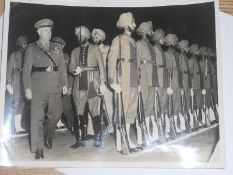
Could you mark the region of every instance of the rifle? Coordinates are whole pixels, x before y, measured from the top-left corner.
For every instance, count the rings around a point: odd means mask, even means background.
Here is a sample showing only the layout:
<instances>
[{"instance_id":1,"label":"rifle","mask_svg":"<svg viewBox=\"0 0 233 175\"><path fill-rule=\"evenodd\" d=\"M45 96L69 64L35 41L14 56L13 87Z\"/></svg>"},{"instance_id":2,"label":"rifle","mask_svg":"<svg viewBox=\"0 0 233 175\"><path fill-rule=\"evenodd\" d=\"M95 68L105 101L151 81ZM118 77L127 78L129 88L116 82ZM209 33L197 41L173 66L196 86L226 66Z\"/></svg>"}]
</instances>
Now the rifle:
<instances>
[{"instance_id":1,"label":"rifle","mask_svg":"<svg viewBox=\"0 0 233 175\"><path fill-rule=\"evenodd\" d=\"M107 109L105 100L103 95L102 94L98 95L100 96L101 102L101 107L102 105L104 112L105 110L105 114L108 125L107 129L108 129L109 132L113 127L112 122L110 120Z\"/></svg>"},{"instance_id":2,"label":"rifle","mask_svg":"<svg viewBox=\"0 0 233 175\"><path fill-rule=\"evenodd\" d=\"M207 110L206 99L206 94L203 94L203 108L205 117L206 125L209 126L210 124L210 120L208 115L207 112L208 108ZM207 58L205 58L206 68L205 66L206 70L205 68L204 81L204 88L206 89L207 74L207 70L208 72L207 68L208 62Z\"/></svg>"},{"instance_id":3,"label":"rifle","mask_svg":"<svg viewBox=\"0 0 233 175\"><path fill-rule=\"evenodd\" d=\"M182 92L184 92L181 96L181 113L185 121L186 129L186 131L191 132L192 132L191 126L190 125L188 121L188 117L187 114L188 116L187 104L185 96L185 91Z\"/></svg>"},{"instance_id":4,"label":"rifle","mask_svg":"<svg viewBox=\"0 0 233 175\"><path fill-rule=\"evenodd\" d=\"M121 153L124 154L128 155L129 154L132 152L129 145L128 135L126 131L126 126L124 109L123 102L122 91L120 92L120 96L119 98L119 94L115 92L114 94L115 100L115 111L114 111L116 119L116 129L119 130L121 138ZM121 57L121 40L119 35L119 58L120 58L118 63L117 66L118 73L117 78L117 83L119 84L121 76L122 76L122 72ZM120 116L119 109L119 104L121 104L121 114Z\"/></svg>"},{"instance_id":5,"label":"rifle","mask_svg":"<svg viewBox=\"0 0 233 175\"><path fill-rule=\"evenodd\" d=\"M212 105L212 109L213 109L216 121L217 123L219 121L219 117L217 109L215 105L216 103L214 97L214 93L212 90L211 95Z\"/></svg>"},{"instance_id":6,"label":"rifle","mask_svg":"<svg viewBox=\"0 0 233 175\"><path fill-rule=\"evenodd\" d=\"M176 136L176 131L174 125L174 117L173 98L172 94L169 94L168 105L168 111L170 126L170 131L172 135L172 138L175 139L177 135ZM171 87L172 76L172 72L170 72L169 77L170 84L169 87Z\"/></svg>"},{"instance_id":7,"label":"rifle","mask_svg":"<svg viewBox=\"0 0 233 175\"><path fill-rule=\"evenodd\" d=\"M149 131L146 125L145 118L144 110L143 106L142 93L143 92L139 91L138 107L138 125L140 126L143 136L144 140L145 140L147 146L149 143Z\"/></svg>"},{"instance_id":8,"label":"rifle","mask_svg":"<svg viewBox=\"0 0 233 175\"><path fill-rule=\"evenodd\" d=\"M162 139L162 142L166 142L166 141L163 125L161 111L161 105L158 92L155 88L155 101L154 106L155 120L157 124L159 133L159 137L161 141Z\"/></svg>"}]
</instances>

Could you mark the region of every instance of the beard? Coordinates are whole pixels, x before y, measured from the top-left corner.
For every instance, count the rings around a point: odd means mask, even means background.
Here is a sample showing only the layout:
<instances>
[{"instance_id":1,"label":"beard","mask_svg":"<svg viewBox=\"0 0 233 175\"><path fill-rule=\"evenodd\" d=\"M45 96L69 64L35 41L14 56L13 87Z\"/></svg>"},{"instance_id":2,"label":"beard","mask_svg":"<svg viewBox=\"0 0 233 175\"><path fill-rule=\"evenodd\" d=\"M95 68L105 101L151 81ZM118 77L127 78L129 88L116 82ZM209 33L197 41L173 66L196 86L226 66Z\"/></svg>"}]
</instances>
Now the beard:
<instances>
[{"instance_id":1,"label":"beard","mask_svg":"<svg viewBox=\"0 0 233 175\"><path fill-rule=\"evenodd\" d=\"M94 44L99 45L103 44L102 43L102 41L100 40L96 41L94 41Z\"/></svg>"},{"instance_id":2,"label":"beard","mask_svg":"<svg viewBox=\"0 0 233 175\"><path fill-rule=\"evenodd\" d=\"M82 46L84 44L87 43L88 39L86 38L85 37L82 41L80 38L79 42Z\"/></svg>"}]
</instances>

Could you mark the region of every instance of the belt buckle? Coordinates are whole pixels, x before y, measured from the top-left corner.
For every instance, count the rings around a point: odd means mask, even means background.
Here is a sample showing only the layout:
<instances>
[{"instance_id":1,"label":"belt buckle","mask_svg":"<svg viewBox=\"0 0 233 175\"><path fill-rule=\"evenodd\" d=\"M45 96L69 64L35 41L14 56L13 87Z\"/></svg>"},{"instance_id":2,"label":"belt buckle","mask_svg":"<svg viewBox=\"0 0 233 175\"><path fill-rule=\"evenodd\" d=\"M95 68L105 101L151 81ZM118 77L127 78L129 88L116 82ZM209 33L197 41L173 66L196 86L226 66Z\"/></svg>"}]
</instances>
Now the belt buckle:
<instances>
[{"instance_id":1,"label":"belt buckle","mask_svg":"<svg viewBox=\"0 0 233 175\"><path fill-rule=\"evenodd\" d=\"M48 66L50 67L47 67L46 71L48 72L52 72L53 71L53 67L52 66Z\"/></svg>"}]
</instances>

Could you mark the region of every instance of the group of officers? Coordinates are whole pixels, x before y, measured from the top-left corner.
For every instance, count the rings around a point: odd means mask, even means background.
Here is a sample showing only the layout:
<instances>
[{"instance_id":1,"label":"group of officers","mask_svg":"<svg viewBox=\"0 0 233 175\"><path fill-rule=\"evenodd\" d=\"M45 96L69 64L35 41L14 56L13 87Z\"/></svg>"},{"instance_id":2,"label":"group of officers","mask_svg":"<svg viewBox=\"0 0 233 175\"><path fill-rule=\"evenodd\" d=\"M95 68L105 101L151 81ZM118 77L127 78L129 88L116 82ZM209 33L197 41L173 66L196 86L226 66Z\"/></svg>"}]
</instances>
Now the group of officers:
<instances>
[{"instance_id":1,"label":"group of officers","mask_svg":"<svg viewBox=\"0 0 233 175\"><path fill-rule=\"evenodd\" d=\"M88 134L88 127L93 125L94 137L94 146L101 147L103 127L115 136L116 150L124 154L140 151L144 147L158 143L162 143L175 138L179 135L195 131L202 127L207 127L218 121L218 99L217 76L216 54L213 49L205 46L200 47L197 43L189 44L188 40L179 40L175 34L167 34L160 28L153 31L152 21L142 22L137 29L132 13L128 12L120 15L116 26L124 32L114 38L110 47L103 44L106 36L104 31L100 29L95 29L91 32L86 26L79 26L74 29L80 46L72 50L71 56L63 52L66 42L60 37L51 38L52 34L53 21L49 19L43 19L36 22L34 26L40 38L27 46L27 39L21 35L16 42L20 49L11 54L8 64L7 73L7 83L6 88L9 94L13 96L14 106L13 118L17 115L21 115L25 97L30 103L31 114L30 119L30 131L31 151L35 153L35 159L44 159L43 147L52 149L52 142L57 124L63 114L66 118L66 125L72 132L76 139L71 148L85 147L85 141L89 139ZM130 34L135 31L141 36L141 40L135 41ZM69 119L70 115L74 115L73 119ZM136 132L132 134L132 126ZM91 36L93 43L89 43ZM136 135L136 141L132 138Z\"/></svg>"}]
</instances>

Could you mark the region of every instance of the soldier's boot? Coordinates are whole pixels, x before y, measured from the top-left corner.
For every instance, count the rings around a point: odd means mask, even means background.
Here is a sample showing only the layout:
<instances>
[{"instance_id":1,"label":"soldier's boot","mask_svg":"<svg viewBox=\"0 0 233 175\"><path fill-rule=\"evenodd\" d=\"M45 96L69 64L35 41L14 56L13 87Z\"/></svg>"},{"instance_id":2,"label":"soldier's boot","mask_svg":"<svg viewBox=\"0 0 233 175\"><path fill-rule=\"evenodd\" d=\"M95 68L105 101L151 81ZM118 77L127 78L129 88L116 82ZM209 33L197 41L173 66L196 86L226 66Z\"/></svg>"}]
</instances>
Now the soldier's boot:
<instances>
[{"instance_id":1,"label":"soldier's boot","mask_svg":"<svg viewBox=\"0 0 233 175\"><path fill-rule=\"evenodd\" d=\"M171 131L171 128L170 117L167 116L169 115L164 114L164 119L165 125L164 129L165 127L164 131L165 129L165 134L164 134L166 138L167 138L171 137L169 136Z\"/></svg>"},{"instance_id":2,"label":"soldier's boot","mask_svg":"<svg viewBox=\"0 0 233 175\"><path fill-rule=\"evenodd\" d=\"M147 116L145 120L146 122L146 128L147 130L146 131L148 135L149 138L148 139L150 140L146 141L150 144L152 141L152 137L150 131L150 124L151 120L150 122L150 116Z\"/></svg>"},{"instance_id":3,"label":"soldier's boot","mask_svg":"<svg viewBox=\"0 0 233 175\"><path fill-rule=\"evenodd\" d=\"M74 135L76 140L74 144L69 147L74 148L79 148L80 146L84 147L85 145L86 144L82 141L81 137L80 128L80 123L79 118L84 117L80 115L81 116L76 116L74 119L74 124L73 129Z\"/></svg>"},{"instance_id":4,"label":"soldier's boot","mask_svg":"<svg viewBox=\"0 0 233 175\"><path fill-rule=\"evenodd\" d=\"M139 145L143 145L142 135L142 131L139 125L138 119L136 119L136 125L137 139L137 144Z\"/></svg>"},{"instance_id":5,"label":"soldier's boot","mask_svg":"<svg viewBox=\"0 0 233 175\"><path fill-rule=\"evenodd\" d=\"M102 143L102 137L101 139L102 135L101 119L99 115L97 117L96 115L93 119L93 123L94 127L93 125L95 137L93 146L98 147L100 147Z\"/></svg>"},{"instance_id":6,"label":"soldier's boot","mask_svg":"<svg viewBox=\"0 0 233 175\"><path fill-rule=\"evenodd\" d=\"M152 140L155 141L159 140L159 130L158 127L159 129L158 125L155 120L154 116L151 116L152 128Z\"/></svg>"},{"instance_id":7,"label":"soldier's boot","mask_svg":"<svg viewBox=\"0 0 233 175\"><path fill-rule=\"evenodd\" d=\"M135 145L131 140L130 137L130 125L128 122L126 125L126 131L128 139L130 150L130 152L136 152L142 150L144 149L140 146Z\"/></svg>"},{"instance_id":8,"label":"soldier's boot","mask_svg":"<svg viewBox=\"0 0 233 175\"><path fill-rule=\"evenodd\" d=\"M176 117L178 117L180 121L180 125L179 128L182 133L187 130L186 122L185 121L185 117L184 119L185 116L180 115L182 114L177 114L179 115Z\"/></svg>"},{"instance_id":9,"label":"soldier's boot","mask_svg":"<svg viewBox=\"0 0 233 175\"><path fill-rule=\"evenodd\" d=\"M197 114L197 121L198 119L199 126L203 127L203 125L204 125L202 121L203 119L202 110L200 109L198 109Z\"/></svg>"},{"instance_id":10,"label":"soldier's boot","mask_svg":"<svg viewBox=\"0 0 233 175\"><path fill-rule=\"evenodd\" d=\"M169 118L170 128L170 134L169 132L170 138L174 140L175 139L177 135L175 134L177 133L175 123L174 116L170 116Z\"/></svg>"},{"instance_id":11,"label":"soldier's boot","mask_svg":"<svg viewBox=\"0 0 233 175\"><path fill-rule=\"evenodd\" d=\"M190 112L190 124L192 131L197 131L199 129L199 125L195 111L194 111L192 115Z\"/></svg>"},{"instance_id":12,"label":"soldier's boot","mask_svg":"<svg viewBox=\"0 0 233 175\"><path fill-rule=\"evenodd\" d=\"M84 114L83 116L80 116L80 121L81 135L81 139L84 141L88 140L87 129L88 118L86 117L89 117Z\"/></svg>"},{"instance_id":13,"label":"soldier's boot","mask_svg":"<svg viewBox=\"0 0 233 175\"><path fill-rule=\"evenodd\" d=\"M181 134L182 132L182 130L180 128L180 122L181 124L180 119L178 115L174 115L174 126L176 134Z\"/></svg>"}]
</instances>

